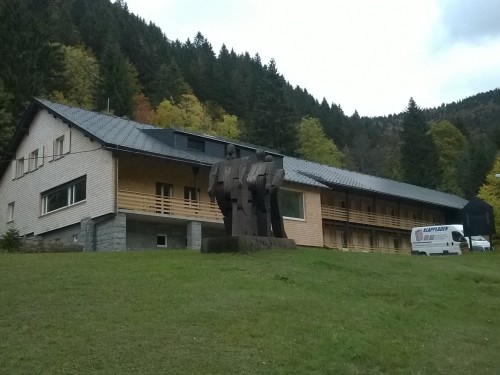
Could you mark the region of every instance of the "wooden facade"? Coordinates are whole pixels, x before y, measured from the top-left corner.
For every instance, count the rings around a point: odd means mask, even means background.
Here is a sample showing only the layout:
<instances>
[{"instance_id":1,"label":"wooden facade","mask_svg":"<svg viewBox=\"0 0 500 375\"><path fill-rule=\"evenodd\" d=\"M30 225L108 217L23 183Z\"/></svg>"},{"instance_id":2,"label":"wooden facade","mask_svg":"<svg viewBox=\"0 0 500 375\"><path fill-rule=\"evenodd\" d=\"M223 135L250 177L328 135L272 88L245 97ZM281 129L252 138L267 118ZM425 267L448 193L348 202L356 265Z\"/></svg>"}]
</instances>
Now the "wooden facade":
<instances>
[{"instance_id":1,"label":"wooden facade","mask_svg":"<svg viewBox=\"0 0 500 375\"><path fill-rule=\"evenodd\" d=\"M304 209L304 217L299 219L286 217L284 219L286 233L301 246L324 247L354 251L410 253L410 230L416 226L433 225L444 221L444 213L433 207L428 207L422 204L392 200L387 197L374 194L369 196L353 191L328 189L285 182L283 189L303 193ZM222 216L216 204L208 195L208 167L201 168L180 162L132 154L121 153L118 157L117 207L119 212L131 213L189 221L197 221L218 224L222 231ZM189 191L198 193L189 197Z\"/></svg>"}]
</instances>

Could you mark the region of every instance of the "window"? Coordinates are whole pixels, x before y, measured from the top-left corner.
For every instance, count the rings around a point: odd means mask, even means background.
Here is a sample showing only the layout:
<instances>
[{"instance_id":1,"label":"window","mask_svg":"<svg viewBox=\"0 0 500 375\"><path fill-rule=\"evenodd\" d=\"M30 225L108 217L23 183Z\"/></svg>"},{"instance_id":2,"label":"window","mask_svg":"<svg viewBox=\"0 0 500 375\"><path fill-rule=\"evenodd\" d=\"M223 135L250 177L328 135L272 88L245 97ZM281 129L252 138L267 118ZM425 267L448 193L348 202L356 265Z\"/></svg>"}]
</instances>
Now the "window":
<instances>
[{"instance_id":1,"label":"window","mask_svg":"<svg viewBox=\"0 0 500 375\"><path fill-rule=\"evenodd\" d=\"M39 149L35 150L29 154L28 169L30 172L36 170L38 167L38 150Z\"/></svg>"},{"instance_id":2,"label":"window","mask_svg":"<svg viewBox=\"0 0 500 375\"><path fill-rule=\"evenodd\" d=\"M24 165L25 161L24 157L19 159L18 158L16 165L16 177L18 178L23 176L24 174Z\"/></svg>"},{"instance_id":3,"label":"window","mask_svg":"<svg viewBox=\"0 0 500 375\"><path fill-rule=\"evenodd\" d=\"M165 234L158 234L157 237L157 247L167 248L167 235Z\"/></svg>"},{"instance_id":4,"label":"window","mask_svg":"<svg viewBox=\"0 0 500 375\"><path fill-rule=\"evenodd\" d=\"M171 197L172 195L173 185L171 184L156 182L156 195L163 197Z\"/></svg>"},{"instance_id":5,"label":"window","mask_svg":"<svg viewBox=\"0 0 500 375\"><path fill-rule=\"evenodd\" d=\"M466 240L461 233L457 231L453 231L452 233L452 237L453 241L458 242L465 242Z\"/></svg>"},{"instance_id":6,"label":"window","mask_svg":"<svg viewBox=\"0 0 500 375\"><path fill-rule=\"evenodd\" d=\"M200 189L197 189L197 192L196 189L193 187L184 187L184 199L190 201L198 201L199 199L200 193Z\"/></svg>"},{"instance_id":7,"label":"window","mask_svg":"<svg viewBox=\"0 0 500 375\"><path fill-rule=\"evenodd\" d=\"M298 219L304 219L304 206L303 193L284 189L281 189L279 193L279 200L280 212L283 217L293 218Z\"/></svg>"},{"instance_id":8,"label":"window","mask_svg":"<svg viewBox=\"0 0 500 375\"><path fill-rule=\"evenodd\" d=\"M156 182L156 194L155 209L156 213L169 213L171 208L171 202L169 198L173 195L172 193L173 189L173 185L159 182Z\"/></svg>"},{"instance_id":9,"label":"window","mask_svg":"<svg viewBox=\"0 0 500 375\"><path fill-rule=\"evenodd\" d=\"M191 150L197 150L195 151L205 152L205 143L203 139L189 137L187 143L187 148Z\"/></svg>"},{"instance_id":10,"label":"window","mask_svg":"<svg viewBox=\"0 0 500 375\"><path fill-rule=\"evenodd\" d=\"M8 204L7 218L7 222L11 222L14 221L14 214L15 206L15 202L12 202Z\"/></svg>"},{"instance_id":11,"label":"window","mask_svg":"<svg viewBox=\"0 0 500 375\"><path fill-rule=\"evenodd\" d=\"M86 176L57 187L46 192L42 193L42 215L64 207L73 205L74 204L86 200Z\"/></svg>"},{"instance_id":12,"label":"window","mask_svg":"<svg viewBox=\"0 0 500 375\"><path fill-rule=\"evenodd\" d=\"M53 152L53 159L56 159L62 157L64 152L64 136L61 136L54 141Z\"/></svg>"}]
</instances>

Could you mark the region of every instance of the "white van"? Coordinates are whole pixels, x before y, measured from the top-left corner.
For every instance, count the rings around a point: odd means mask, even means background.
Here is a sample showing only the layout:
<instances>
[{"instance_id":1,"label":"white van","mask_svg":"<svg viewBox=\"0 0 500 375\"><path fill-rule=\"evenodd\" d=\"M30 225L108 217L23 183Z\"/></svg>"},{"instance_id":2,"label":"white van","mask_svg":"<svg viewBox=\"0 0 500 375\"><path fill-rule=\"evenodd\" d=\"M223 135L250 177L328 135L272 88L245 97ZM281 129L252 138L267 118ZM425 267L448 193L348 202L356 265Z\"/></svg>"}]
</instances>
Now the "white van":
<instances>
[{"instance_id":1,"label":"white van","mask_svg":"<svg viewBox=\"0 0 500 375\"><path fill-rule=\"evenodd\" d=\"M483 237L481 236L471 236L472 244L470 247L471 251L489 251L491 250L491 246L490 242Z\"/></svg>"},{"instance_id":2,"label":"white van","mask_svg":"<svg viewBox=\"0 0 500 375\"><path fill-rule=\"evenodd\" d=\"M469 244L469 249L472 251L489 251L491 250L491 246L490 242L483 237L479 235L477 236L471 236L471 240L469 243L469 238L465 238ZM463 226L461 225L454 225L458 228L459 228L461 233L463 234Z\"/></svg>"},{"instance_id":3,"label":"white van","mask_svg":"<svg viewBox=\"0 0 500 375\"><path fill-rule=\"evenodd\" d=\"M417 227L412 229L411 235L412 255L462 255L462 248L468 248L468 244L466 239L463 235L463 227L460 225L438 225L440 226Z\"/></svg>"}]
</instances>

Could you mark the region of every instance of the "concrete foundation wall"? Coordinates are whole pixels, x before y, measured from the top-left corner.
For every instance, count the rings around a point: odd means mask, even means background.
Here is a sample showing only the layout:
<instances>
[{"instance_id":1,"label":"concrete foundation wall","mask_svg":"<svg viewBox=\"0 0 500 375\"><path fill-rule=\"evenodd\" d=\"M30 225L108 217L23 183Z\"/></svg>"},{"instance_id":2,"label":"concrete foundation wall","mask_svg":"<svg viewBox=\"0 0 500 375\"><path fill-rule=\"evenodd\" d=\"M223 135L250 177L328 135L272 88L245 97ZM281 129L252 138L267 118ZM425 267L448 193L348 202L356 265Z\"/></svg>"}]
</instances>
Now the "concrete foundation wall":
<instances>
[{"instance_id":1,"label":"concrete foundation wall","mask_svg":"<svg viewBox=\"0 0 500 375\"><path fill-rule=\"evenodd\" d=\"M140 249L164 249L164 247L157 247L157 236L160 234L167 236L167 249L182 249L186 248L186 226L161 223L152 223L129 220L127 224L127 250Z\"/></svg>"}]
</instances>

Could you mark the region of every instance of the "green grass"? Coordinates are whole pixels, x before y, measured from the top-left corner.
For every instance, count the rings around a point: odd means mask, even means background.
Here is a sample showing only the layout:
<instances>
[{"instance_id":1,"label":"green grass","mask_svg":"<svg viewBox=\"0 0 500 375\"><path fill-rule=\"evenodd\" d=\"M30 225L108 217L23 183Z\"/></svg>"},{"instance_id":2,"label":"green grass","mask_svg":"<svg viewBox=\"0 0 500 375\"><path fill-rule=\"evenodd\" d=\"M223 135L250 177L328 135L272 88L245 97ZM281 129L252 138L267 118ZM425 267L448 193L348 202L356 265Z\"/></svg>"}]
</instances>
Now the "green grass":
<instances>
[{"instance_id":1,"label":"green grass","mask_svg":"<svg viewBox=\"0 0 500 375\"><path fill-rule=\"evenodd\" d=\"M191 251L47 254L0 254L0 374L13 374L337 374L500 374L500 254L486 253L451 257L417 257L382 254L345 253L316 249L300 249L291 251L264 251L251 254L203 254Z\"/></svg>"}]
</instances>

